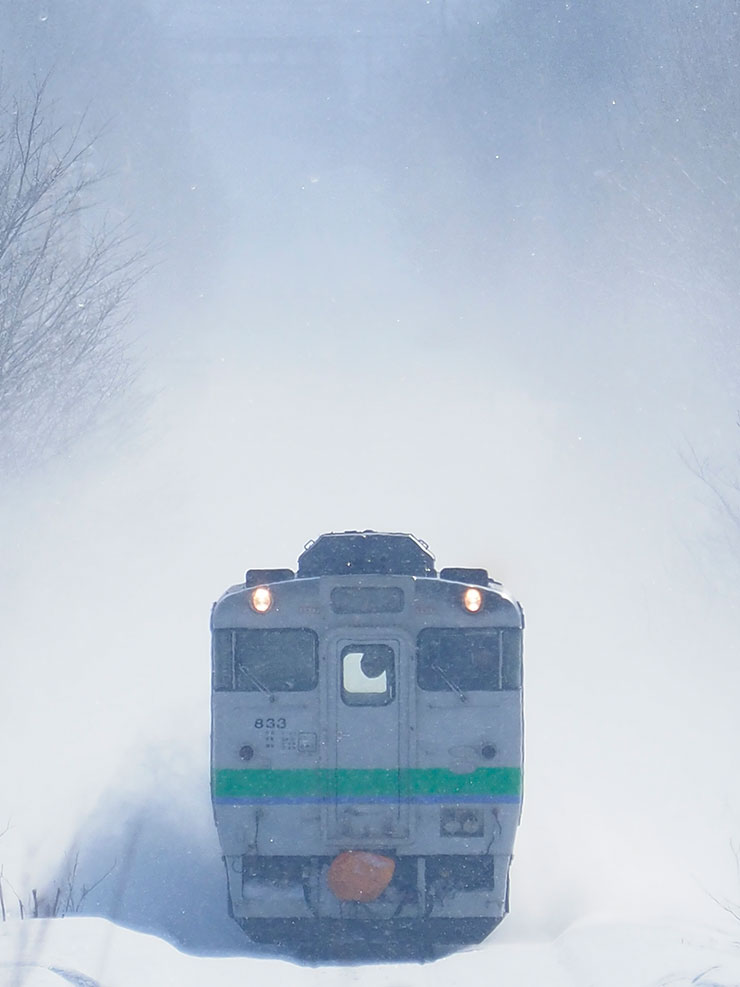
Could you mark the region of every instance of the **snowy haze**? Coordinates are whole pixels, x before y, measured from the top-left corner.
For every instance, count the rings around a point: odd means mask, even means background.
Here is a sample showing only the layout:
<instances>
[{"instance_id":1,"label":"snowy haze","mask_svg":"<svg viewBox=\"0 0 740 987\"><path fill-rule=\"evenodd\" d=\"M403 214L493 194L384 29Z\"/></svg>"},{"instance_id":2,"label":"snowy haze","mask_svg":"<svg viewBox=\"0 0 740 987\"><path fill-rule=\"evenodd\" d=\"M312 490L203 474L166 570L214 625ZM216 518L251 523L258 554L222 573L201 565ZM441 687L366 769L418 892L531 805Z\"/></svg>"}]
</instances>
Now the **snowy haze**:
<instances>
[{"instance_id":1,"label":"snowy haze","mask_svg":"<svg viewBox=\"0 0 740 987\"><path fill-rule=\"evenodd\" d=\"M71 2L32 15L0 2L0 41L9 80L53 65L60 110L109 121L98 148L101 164L115 168L111 208L134 215L158 262L142 292L132 339L142 370L140 390L112 433L90 440L60 462L2 486L3 765L0 792L0 862L18 892L46 885L77 847L88 883L117 866L86 903L88 909L199 949L238 949L239 934L226 917L224 881L208 803L209 606L247 567L293 566L307 538L347 527L410 531L427 540L441 565L485 566L521 600L527 613L525 806L512 877L512 913L497 935L503 941L547 937L604 908L628 918L716 917L707 894L737 896L730 842L740 828L737 789L737 571L710 497L683 461L689 446L721 463L733 460L736 406L736 143L727 88L736 59L736 5L548 3L356 5L353 23L349 4L307 4L306 21L269 19L256 4Z\"/></svg>"}]
</instances>

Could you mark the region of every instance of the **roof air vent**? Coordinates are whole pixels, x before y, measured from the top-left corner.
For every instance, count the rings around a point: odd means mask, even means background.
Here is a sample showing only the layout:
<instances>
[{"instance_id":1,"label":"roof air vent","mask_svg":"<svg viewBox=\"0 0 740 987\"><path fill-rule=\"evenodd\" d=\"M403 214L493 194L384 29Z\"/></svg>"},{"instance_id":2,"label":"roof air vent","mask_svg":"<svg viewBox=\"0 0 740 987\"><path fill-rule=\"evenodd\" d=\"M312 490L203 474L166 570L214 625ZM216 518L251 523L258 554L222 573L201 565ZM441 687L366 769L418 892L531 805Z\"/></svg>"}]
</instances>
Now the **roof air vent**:
<instances>
[{"instance_id":1,"label":"roof air vent","mask_svg":"<svg viewBox=\"0 0 740 987\"><path fill-rule=\"evenodd\" d=\"M298 578L308 578L329 575L337 576L363 574L426 576L436 576L433 557L414 536L406 534L366 531L323 534L302 553L298 561Z\"/></svg>"}]
</instances>

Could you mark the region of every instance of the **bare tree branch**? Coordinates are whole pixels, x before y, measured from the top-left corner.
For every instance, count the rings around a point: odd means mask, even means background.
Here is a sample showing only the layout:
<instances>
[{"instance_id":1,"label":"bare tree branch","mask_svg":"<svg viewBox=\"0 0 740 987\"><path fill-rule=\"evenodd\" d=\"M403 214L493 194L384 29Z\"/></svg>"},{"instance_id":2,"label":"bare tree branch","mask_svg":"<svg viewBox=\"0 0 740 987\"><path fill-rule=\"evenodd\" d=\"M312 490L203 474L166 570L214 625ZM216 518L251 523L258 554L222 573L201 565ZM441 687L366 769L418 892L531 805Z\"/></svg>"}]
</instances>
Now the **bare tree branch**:
<instances>
[{"instance_id":1,"label":"bare tree branch","mask_svg":"<svg viewBox=\"0 0 740 987\"><path fill-rule=\"evenodd\" d=\"M83 884L82 889L77 901L74 906L74 911L78 913L86 897L99 886L102 882L106 880L115 869L117 865L117 861L114 861L107 871L106 871L96 880L89 886Z\"/></svg>"},{"instance_id":2,"label":"bare tree branch","mask_svg":"<svg viewBox=\"0 0 740 987\"><path fill-rule=\"evenodd\" d=\"M104 175L91 165L95 141L83 139L84 118L71 128L57 125L46 97L46 80L36 81L26 94L9 98L0 91L0 473L20 469L60 451L97 422L107 405L130 386L134 374L123 333L130 314L131 295L145 270L143 253L137 249L126 225L93 220Z\"/></svg>"},{"instance_id":3,"label":"bare tree branch","mask_svg":"<svg viewBox=\"0 0 740 987\"><path fill-rule=\"evenodd\" d=\"M686 441L684 449L678 453L687 468L704 486L711 493L711 502L718 515L718 532L731 556L735 556L740 545L740 480L733 467L716 467L708 458L699 456L690 442ZM740 866L736 852L736 866Z\"/></svg>"}]
</instances>

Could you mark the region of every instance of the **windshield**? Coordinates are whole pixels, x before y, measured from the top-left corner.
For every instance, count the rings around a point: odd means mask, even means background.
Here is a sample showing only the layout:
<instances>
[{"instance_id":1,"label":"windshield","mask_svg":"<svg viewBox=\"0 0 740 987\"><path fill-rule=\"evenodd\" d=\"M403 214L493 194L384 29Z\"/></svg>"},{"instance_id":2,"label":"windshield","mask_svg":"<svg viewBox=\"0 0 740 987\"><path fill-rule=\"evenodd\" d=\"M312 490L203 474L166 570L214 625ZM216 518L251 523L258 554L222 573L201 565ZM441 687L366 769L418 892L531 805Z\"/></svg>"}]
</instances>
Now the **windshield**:
<instances>
[{"instance_id":1,"label":"windshield","mask_svg":"<svg viewBox=\"0 0 740 987\"><path fill-rule=\"evenodd\" d=\"M314 632L302 629L256 630L219 630L214 633L214 686L218 692L223 690L275 692L309 691L316 687L318 676L317 638Z\"/></svg>"},{"instance_id":2,"label":"windshield","mask_svg":"<svg viewBox=\"0 0 740 987\"><path fill-rule=\"evenodd\" d=\"M513 629L448 629L428 628L420 633L417 642L417 682L422 689L430 691L494 691L518 689L521 685L521 632Z\"/></svg>"}]
</instances>

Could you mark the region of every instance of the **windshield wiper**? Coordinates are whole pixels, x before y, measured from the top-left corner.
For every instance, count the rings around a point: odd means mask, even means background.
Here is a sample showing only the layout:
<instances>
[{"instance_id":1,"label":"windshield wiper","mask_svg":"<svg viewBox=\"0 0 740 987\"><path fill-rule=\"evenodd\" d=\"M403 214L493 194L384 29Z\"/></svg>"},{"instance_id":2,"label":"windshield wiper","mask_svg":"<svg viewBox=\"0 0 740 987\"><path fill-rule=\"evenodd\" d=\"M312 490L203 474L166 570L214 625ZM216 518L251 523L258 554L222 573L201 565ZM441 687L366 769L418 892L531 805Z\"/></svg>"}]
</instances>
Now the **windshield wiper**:
<instances>
[{"instance_id":1,"label":"windshield wiper","mask_svg":"<svg viewBox=\"0 0 740 987\"><path fill-rule=\"evenodd\" d=\"M456 683L448 677L442 669L437 664L432 664L431 668L437 672L450 689L452 691L459 697L461 702L466 703L469 701L468 697Z\"/></svg>"},{"instance_id":2,"label":"windshield wiper","mask_svg":"<svg viewBox=\"0 0 740 987\"><path fill-rule=\"evenodd\" d=\"M258 690L262 692L268 696L270 702L274 702L275 698L274 694L243 664L237 661L236 665Z\"/></svg>"}]
</instances>

